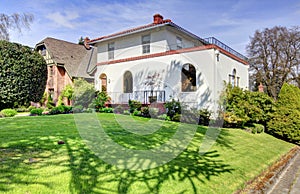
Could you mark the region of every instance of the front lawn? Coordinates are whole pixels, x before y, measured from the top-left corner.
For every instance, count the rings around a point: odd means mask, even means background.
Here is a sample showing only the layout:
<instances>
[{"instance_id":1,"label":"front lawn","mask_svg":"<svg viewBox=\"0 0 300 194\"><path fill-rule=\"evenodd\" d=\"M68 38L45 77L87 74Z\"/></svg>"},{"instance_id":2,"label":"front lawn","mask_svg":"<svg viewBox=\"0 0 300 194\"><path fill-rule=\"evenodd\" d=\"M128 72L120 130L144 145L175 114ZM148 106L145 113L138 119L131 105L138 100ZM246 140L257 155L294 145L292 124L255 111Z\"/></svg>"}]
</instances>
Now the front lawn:
<instances>
[{"instance_id":1,"label":"front lawn","mask_svg":"<svg viewBox=\"0 0 300 194\"><path fill-rule=\"evenodd\" d=\"M186 150L173 160L161 166L151 169L136 171L125 169L120 169L102 160L90 149L86 145L82 139L75 125L74 115L61 115L34 117L21 117L0 119L0 193L7 193L144 193L231 193L243 187L245 182L256 176L294 146L266 134L252 134L238 129L222 129L217 141L211 149L203 155L199 155L199 147L206 131L205 127L186 124L180 124L181 128L188 131L194 129L198 130ZM153 126L160 126L160 129L148 134L137 134L133 131L144 130L149 119L136 117L133 125L131 116L119 115L117 123L114 114L96 114L106 133L117 143L128 149L141 150L153 149L165 143L174 136L179 123L167 122L159 120L151 120ZM57 145L58 140L63 140L65 144ZM116 150L105 151L108 155ZM86 122L87 129L90 123ZM123 129L126 124L127 130Z\"/></svg>"}]
</instances>

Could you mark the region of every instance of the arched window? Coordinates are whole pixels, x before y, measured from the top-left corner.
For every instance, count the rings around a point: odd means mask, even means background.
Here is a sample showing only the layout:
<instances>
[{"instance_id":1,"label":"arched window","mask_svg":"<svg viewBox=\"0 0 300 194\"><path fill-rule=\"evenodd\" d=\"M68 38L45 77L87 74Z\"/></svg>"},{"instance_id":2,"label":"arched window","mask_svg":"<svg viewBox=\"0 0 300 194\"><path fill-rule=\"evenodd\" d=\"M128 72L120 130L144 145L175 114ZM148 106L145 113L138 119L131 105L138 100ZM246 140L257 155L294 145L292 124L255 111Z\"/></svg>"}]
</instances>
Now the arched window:
<instances>
[{"instance_id":1,"label":"arched window","mask_svg":"<svg viewBox=\"0 0 300 194\"><path fill-rule=\"evenodd\" d=\"M126 93L132 93L133 91L133 82L132 73L130 71L126 71L123 76L123 92Z\"/></svg>"},{"instance_id":2,"label":"arched window","mask_svg":"<svg viewBox=\"0 0 300 194\"><path fill-rule=\"evenodd\" d=\"M100 76L101 84L101 89L100 87L101 91L107 91L107 78L106 74L102 73Z\"/></svg>"},{"instance_id":3,"label":"arched window","mask_svg":"<svg viewBox=\"0 0 300 194\"><path fill-rule=\"evenodd\" d=\"M229 84L233 87L237 86L238 87L239 87L239 83L240 77L237 76L236 69L233 69L232 74L229 74Z\"/></svg>"},{"instance_id":4,"label":"arched window","mask_svg":"<svg viewBox=\"0 0 300 194\"><path fill-rule=\"evenodd\" d=\"M181 75L182 92L189 92L196 91L196 71L195 67L191 64L184 64L182 68Z\"/></svg>"},{"instance_id":5,"label":"arched window","mask_svg":"<svg viewBox=\"0 0 300 194\"><path fill-rule=\"evenodd\" d=\"M231 84L232 86L236 86L236 69L233 69L231 77Z\"/></svg>"}]
</instances>

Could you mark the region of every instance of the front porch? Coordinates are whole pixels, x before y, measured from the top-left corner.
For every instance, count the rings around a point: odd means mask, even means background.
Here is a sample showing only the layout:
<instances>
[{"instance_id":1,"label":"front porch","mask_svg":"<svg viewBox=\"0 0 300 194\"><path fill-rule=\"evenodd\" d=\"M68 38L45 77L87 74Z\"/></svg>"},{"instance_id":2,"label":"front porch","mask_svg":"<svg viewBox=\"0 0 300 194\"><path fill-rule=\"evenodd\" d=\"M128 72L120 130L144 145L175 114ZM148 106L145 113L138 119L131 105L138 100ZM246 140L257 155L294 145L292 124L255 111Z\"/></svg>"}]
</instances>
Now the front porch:
<instances>
[{"instance_id":1,"label":"front porch","mask_svg":"<svg viewBox=\"0 0 300 194\"><path fill-rule=\"evenodd\" d=\"M166 92L163 90L146 90L142 91L134 91L131 93L112 92L108 92L108 94L111 98L110 104L128 104L128 101L131 100L135 100L141 102L142 104L161 103L165 103L166 99Z\"/></svg>"}]
</instances>

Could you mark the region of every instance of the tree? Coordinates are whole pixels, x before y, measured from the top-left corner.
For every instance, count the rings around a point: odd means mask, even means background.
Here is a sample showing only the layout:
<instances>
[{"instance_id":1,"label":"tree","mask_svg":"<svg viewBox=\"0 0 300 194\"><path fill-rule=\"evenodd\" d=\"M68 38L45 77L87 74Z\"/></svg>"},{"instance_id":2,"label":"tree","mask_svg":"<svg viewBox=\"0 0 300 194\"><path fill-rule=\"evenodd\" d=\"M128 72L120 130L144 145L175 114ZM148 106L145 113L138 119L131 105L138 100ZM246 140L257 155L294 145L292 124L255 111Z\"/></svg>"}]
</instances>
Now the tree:
<instances>
[{"instance_id":1,"label":"tree","mask_svg":"<svg viewBox=\"0 0 300 194\"><path fill-rule=\"evenodd\" d=\"M67 98L67 105L70 105L70 101L73 99L74 91L74 87L71 85L69 84L65 86L61 93L61 98L65 98L63 97Z\"/></svg>"},{"instance_id":2,"label":"tree","mask_svg":"<svg viewBox=\"0 0 300 194\"><path fill-rule=\"evenodd\" d=\"M16 43L11 43L4 40L0 40L0 106L0 110L6 108L11 108L29 104L31 100L32 102L38 102L42 99L46 84L47 76L47 66L45 61L41 55L30 48Z\"/></svg>"},{"instance_id":3,"label":"tree","mask_svg":"<svg viewBox=\"0 0 300 194\"><path fill-rule=\"evenodd\" d=\"M90 83L89 83L85 80L81 78L79 78L74 80L74 92L73 94L74 106L81 106L85 108L88 108L90 104L94 101L96 90L95 92L94 85Z\"/></svg>"},{"instance_id":4,"label":"tree","mask_svg":"<svg viewBox=\"0 0 300 194\"><path fill-rule=\"evenodd\" d=\"M78 41L79 46L80 45L84 45L84 38L81 36Z\"/></svg>"},{"instance_id":5,"label":"tree","mask_svg":"<svg viewBox=\"0 0 300 194\"><path fill-rule=\"evenodd\" d=\"M34 16L30 14L21 14L15 13L12 15L8 15L1 13L0 14L0 40L5 40L9 41L9 29L17 29L20 33L22 27L29 28L31 22L32 24L34 17Z\"/></svg>"},{"instance_id":6,"label":"tree","mask_svg":"<svg viewBox=\"0 0 300 194\"><path fill-rule=\"evenodd\" d=\"M269 96L274 97L272 98L277 99L280 90L282 86L285 82L297 84L300 88L300 66L299 62L300 54L300 27L295 27L288 29L285 27L276 26L271 29L267 28L262 31L256 31L249 44L247 47L247 52L250 59L250 71L252 80L258 85L260 82L266 86L266 90Z\"/></svg>"}]
</instances>

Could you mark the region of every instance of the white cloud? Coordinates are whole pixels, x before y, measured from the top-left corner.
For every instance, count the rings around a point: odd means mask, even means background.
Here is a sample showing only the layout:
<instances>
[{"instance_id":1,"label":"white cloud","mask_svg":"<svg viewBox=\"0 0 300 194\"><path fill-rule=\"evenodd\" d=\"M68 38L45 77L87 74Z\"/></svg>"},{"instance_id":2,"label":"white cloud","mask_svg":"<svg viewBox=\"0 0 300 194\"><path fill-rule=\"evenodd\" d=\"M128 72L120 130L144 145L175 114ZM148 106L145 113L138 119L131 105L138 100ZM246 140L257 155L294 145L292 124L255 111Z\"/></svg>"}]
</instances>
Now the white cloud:
<instances>
[{"instance_id":1,"label":"white cloud","mask_svg":"<svg viewBox=\"0 0 300 194\"><path fill-rule=\"evenodd\" d=\"M162 14L166 19L170 19L180 26L203 38L213 36L228 44L239 51L243 53L245 42L249 41L249 36L252 36L255 30L276 25L289 26L299 24L299 18L296 12L299 11L299 3L294 3L285 8L275 4L269 8L265 6L265 1L260 2L239 0L235 1L195 1L167 0L161 1L155 0L151 1L143 0L135 1L131 0L125 1L117 0L113 1L67 0L55 0L39 2L35 0L28 0L29 3L12 12L27 12L32 13L36 16L36 20L32 26L31 31L24 31L23 35L12 36L13 41L34 45L43 38L50 36L56 38L74 42L78 41L80 36L88 36L91 38L95 38L145 24L151 23L153 14L158 13ZM11 0L12 4L17 2L17 0ZM12 10L16 8L13 5Z\"/></svg>"},{"instance_id":2,"label":"white cloud","mask_svg":"<svg viewBox=\"0 0 300 194\"><path fill-rule=\"evenodd\" d=\"M57 27L75 28L76 24L74 20L78 18L79 18L79 14L73 11L67 11L63 13L57 12L51 13L46 16L46 18L47 18L55 23Z\"/></svg>"}]
</instances>

